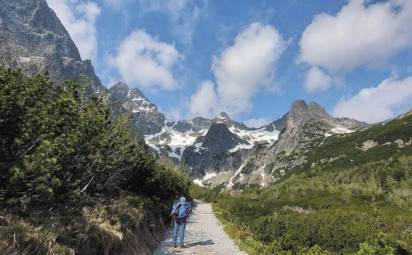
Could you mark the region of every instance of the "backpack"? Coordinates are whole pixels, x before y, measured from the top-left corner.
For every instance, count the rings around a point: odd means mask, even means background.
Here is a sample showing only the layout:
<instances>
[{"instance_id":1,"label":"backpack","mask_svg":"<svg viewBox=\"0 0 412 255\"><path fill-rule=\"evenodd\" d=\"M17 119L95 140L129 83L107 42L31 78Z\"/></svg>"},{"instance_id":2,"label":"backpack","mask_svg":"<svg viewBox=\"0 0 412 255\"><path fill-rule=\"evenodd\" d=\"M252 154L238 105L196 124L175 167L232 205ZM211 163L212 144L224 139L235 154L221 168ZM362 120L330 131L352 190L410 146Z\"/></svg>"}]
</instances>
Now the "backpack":
<instances>
[{"instance_id":1,"label":"backpack","mask_svg":"<svg viewBox=\"0 0 412 255\"><path fill-rule=\"evenodd\" d=\"M189 205L186 203L179 203L174 210L173 214L173 218L177 220L178 219L179 221L184 220L189 216Z\"/></svg>"}]
</instances>

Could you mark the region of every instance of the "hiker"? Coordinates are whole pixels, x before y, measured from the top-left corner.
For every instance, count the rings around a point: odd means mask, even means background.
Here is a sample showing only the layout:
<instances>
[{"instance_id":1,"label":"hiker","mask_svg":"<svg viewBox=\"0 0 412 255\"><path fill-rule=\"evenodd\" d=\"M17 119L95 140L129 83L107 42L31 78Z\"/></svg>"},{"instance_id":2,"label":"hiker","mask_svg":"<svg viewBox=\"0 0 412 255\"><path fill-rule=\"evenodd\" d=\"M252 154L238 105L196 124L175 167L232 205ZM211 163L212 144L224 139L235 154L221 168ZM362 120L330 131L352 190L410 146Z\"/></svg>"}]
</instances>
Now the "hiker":
<instances>
[{"instance_id":1,"label":"hiker","mask_svg":"<svg viewBox=\"0 0 412 255\"><path fill-rule=\"evenodd\" d=\"M173 206L171 214L172 219L173 223L173 239L174 247L177 247L177 238L179 235L179 240L180 248L184 248L184 234L187 220L191 212L192 208L191 204L188 202L184 196L182 196Z\"/></svg>"}]
</instances>

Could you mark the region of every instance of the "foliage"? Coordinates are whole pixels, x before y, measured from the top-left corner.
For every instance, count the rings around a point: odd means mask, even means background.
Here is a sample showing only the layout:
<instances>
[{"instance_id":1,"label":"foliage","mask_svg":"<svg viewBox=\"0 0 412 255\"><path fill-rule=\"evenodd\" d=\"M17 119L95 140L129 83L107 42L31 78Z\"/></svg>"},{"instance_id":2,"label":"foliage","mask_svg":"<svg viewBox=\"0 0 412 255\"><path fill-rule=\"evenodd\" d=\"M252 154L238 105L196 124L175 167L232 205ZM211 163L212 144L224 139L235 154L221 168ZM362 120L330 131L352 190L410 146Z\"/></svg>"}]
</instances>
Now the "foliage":
<instances>
[{"instance_id":1,"label":"foliage","mask_svg":"<svg viewBox=\"0 0 412 255\"><path fill-rule=\"evenodd\" d=\"M412 222L412 150L410 145L400 146L394 142L401 138L405 145L412 138L412 116L407 116L384 124L379 124L369 129L357 131L351 134L330 137L308 152L306 162L302 167L292 169L284 179L264 189L249 188L238 194L220 194L216 199L215 209L230 228L233 236L241 236L239 245L251 254L412 254L411 226ZM380 145L366 150L361 150L362 143L371 139Z\"/></svg>"},{"instance_id":2,"label":"foliage","mask_svg":"<svg viewBox=\"0 0 412 255\"><path fill-rule=\"evenodd\" d=\"M149 156L144 147L135 143L128 130L127 120L121 117L114 121L103 99L96 96L89 97L84 91L87 84L73 81L66 82L63 86L56 87L43 76L28 78L18 72L4 70L0 70L0 148L1 152L0 165L0 198L3 203L18 204L23 208L37 204L53 204L60 201L75 202L84 194L90 195L101 194L118 194L122 189L140 194L154 196L164 200L181 193L188 193L189 181L175 171L167 169L156 162L155 158Z\"/></svg>"},{"instance_id":3,"label":"foliage","mask_svg":"<svg viewBox=\"0 0 412 255\"><path fill-rule=\"evenodd\" d=\"M37 254L45 249L52 254L66 254L68 246L80 254L103 254L100 248L93 253L93 247L103 247L108 239L106 229L101 230L101 224L92 224L86 214L85 208L90 207L101 208L94 214L101 216L104 211L118 212L114 214L119 219L122 233L137 231L140 225L131 223L150 216L146 225L167 217L170 204L177 195L189 195L190 181L186 176L164 164L159 164L144 145L138 143L129 128L129 118L123 115L113 116L103 95L87 95L87 83L81 81L67 81L60 87L48 81L47 77L41 75L31 78L25 76L18 71L0 69L0 208L3 215L12 217L12 220L5 223L0 221L1 248L8 248L20 254ZM119 211L115 207L115 201L121 197L128 193L130 205ZM89 253L79 253L81 242L90 244ZM142 205L145 206L133 213L124 213ZM98 207L98 203L110 203L105 207ZM115 251L106 254L117 254Z\"/></svg>"},{"instance_id":4,"label":"foliage","mask_svg":"<svg viewBox=\"0 0 412 255\"><path fill-rule=\"evenodd\" d=\"M220 190L219 187L215 188L216 189L211 189L204 187L202 187L196 184L192 183L190 190L190 193L193 198L201 200L207 202L211 203L212 202L217 202L220 197L221 197L221 193L218 191Z\"/></svg>"}]
</instances>

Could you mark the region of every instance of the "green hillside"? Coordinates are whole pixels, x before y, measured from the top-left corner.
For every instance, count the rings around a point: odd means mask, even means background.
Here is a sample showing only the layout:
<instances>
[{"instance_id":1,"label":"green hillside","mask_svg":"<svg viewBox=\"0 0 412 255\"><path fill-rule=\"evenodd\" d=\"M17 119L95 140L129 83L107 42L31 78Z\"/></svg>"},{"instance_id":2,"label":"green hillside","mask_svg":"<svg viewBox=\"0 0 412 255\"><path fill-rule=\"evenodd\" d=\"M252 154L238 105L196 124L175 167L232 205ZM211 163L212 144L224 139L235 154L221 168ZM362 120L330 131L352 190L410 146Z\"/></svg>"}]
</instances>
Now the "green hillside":
<instances>
[{"instance_id":1,"label":"green hillside","mask_svg":"<svg viewBox=\"0 0 412 255\"><path fill-rule=\"evenodd\" d=\"M240 240L241 246L251 254L412 254L412 148L409 142L412 136L412 116L407 116L401 119L397 119L385 124L379 124L368 129L358 131L351 134L329 137L323 141L321 146L312 149L308 152L306 164L293 170L281 180L264 189L250 188L241 193L230 195L198 190L194 193L198 196L214 201L216 212L220 214L230 233Z\"/></svg>"},{"instance_id":2,"label":"green hillside","mask_svg":"<svg viewBox=\"0 0 412 255\"><path fill-rule=\"evenodd\" d=\"M148 253L164 229L164 220L167 215L169 205L177 195L187 194L190 182L186 177L174 170L159 164L154 157L150 156L145 146L138 143L129 130L127 116L112 116L103 96L88 96L86 92L87 84L83 82L69 81L60 86L53 85L44 75L29 78L18 72L0 69L0 249L3 254L74 254L121 254Z\"/></svg>"}]
</instances>

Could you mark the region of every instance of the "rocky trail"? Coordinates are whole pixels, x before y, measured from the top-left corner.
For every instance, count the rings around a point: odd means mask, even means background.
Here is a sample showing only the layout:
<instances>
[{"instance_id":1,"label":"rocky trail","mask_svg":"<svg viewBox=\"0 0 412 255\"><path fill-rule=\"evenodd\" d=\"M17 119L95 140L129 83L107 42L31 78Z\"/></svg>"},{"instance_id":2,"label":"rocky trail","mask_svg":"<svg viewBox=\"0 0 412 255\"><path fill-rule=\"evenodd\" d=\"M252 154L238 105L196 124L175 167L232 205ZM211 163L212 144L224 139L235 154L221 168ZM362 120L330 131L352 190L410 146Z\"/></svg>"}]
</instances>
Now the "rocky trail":
<instances>
[{"instance_id":1,"label":"rocky trail","mask_svg":"<svg viewBox=\"0 0 412 255\"><path fill-rule=\"evenodd\" d=\"M211 205L206 203L198 202L197 206L194 208L186 228L185 241L185 248L173 248L172 237L172 231L169 232L164 241L160 244L159 248L155 251L154 255L168 255L174 254L187 255L185 254L196 255L244 255L245 253L240 251L232 239L230 239L224 231L222 226L214 214Z\"/></svg>"}]
</instances>

